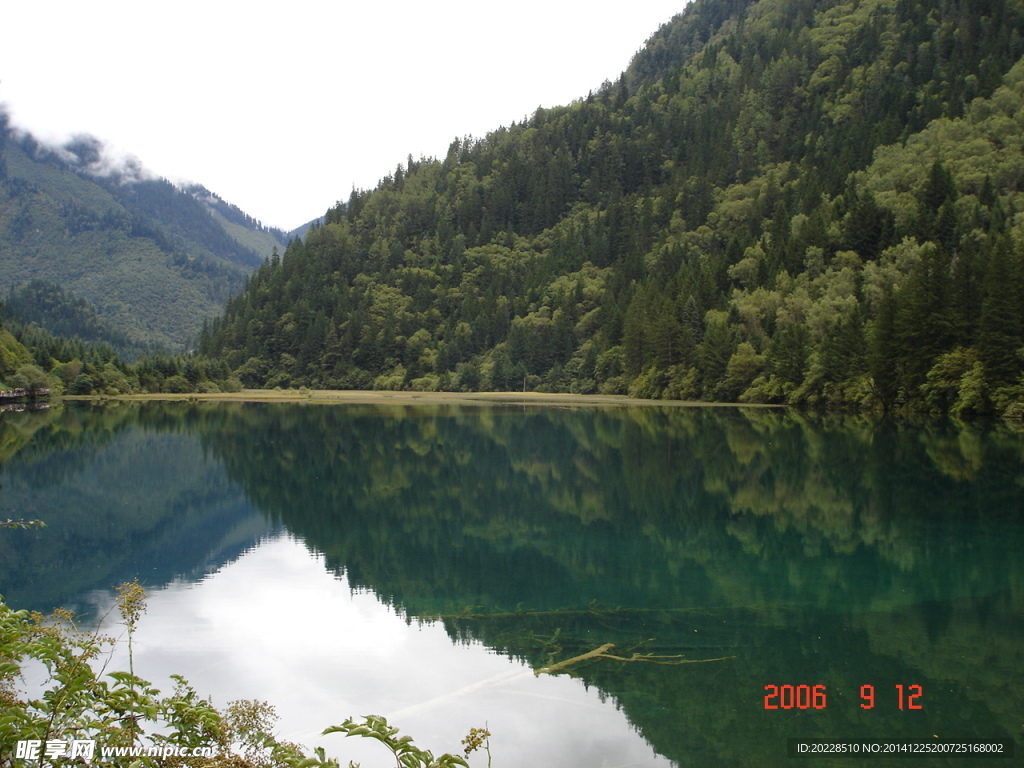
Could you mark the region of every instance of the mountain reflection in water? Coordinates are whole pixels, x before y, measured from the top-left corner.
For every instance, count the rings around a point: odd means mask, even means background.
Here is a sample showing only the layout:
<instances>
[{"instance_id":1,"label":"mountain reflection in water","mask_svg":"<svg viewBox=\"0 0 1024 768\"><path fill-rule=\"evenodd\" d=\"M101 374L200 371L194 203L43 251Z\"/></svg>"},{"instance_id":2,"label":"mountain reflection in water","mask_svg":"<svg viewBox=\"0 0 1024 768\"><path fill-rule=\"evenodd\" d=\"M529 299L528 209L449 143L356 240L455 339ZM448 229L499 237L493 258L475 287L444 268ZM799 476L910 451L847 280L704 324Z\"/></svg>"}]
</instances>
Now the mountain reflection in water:
<instances>
[{"instance_id":1,"label":"mountain reflection in water","mask_svg":"<svg viewBox=\"0 0 1024 768\"><path fill-rule=\"evenodd\" d=\"M491 406L332 406L154 403L0 415L3 517L46 519L47 528L0 536L0 590L15 607L104 606L112 584L137 576L152 590L139 648L156 675L180 671L223 703L237 697L273 698L300 742L332 746L316 733L350 715L383 713L433 750L455 750L468 727L489 722L493 752L507 764L603 764L757 765L785 760L786 738L1019 738L1022 695L1014 684L1022 664L1024 438L1003 428L931 420L913 424L853 417L816 418L782 411L697 408L544 409ZM827 707L765 710L766 685L826 685ZM530 672L608 644L613 652L569 666L557 677ZM922 685L923 710L899 710L895 685ZM874 709L862 709L859 691L869 683L879 692ZM349 739L337 751L352 760ZM537 753L518 754L522 740Z\"/></svg>"}]
</instances>

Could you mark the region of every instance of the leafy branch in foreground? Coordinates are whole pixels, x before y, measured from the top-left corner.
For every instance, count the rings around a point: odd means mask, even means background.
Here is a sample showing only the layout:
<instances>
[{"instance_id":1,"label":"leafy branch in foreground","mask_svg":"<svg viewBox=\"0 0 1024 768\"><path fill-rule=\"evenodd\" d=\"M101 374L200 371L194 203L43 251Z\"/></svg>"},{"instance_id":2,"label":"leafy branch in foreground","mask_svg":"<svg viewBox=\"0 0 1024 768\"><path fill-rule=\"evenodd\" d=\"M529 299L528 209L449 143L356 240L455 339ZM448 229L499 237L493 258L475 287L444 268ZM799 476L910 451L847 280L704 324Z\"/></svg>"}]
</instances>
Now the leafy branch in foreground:
<instances>
[{"instance_id":1,"label":"leafy branch in foreground","mask_svg":"<svg viewBox=\"0 0 1024 768\"><path fill-rule=\"evenodd\" d=\"M105 672L115 640L78 629L70 612L60 609L50 616L11 609L0 597L0 768L22 767L55 768L81 762L50 746L56 743L65 748L75 742L91 742L98 748L95 757L116 748L124 757L103 756L115 765L139 768L339 768L339 762L317 747L310 756L301 746L278 739L271 731L278 717L269 703L254 701L234 701L223 712L198 694L182 677L172 676L176 689L167 696L131 671ZM322 732L374 738L385 745L396 759L396 768L469 768L465 759L447 753L438 757L417 747L381 716L368 716L361 722L349 719ZM136 581L119 587L117 603L130 639L145 607L145 591ZM46 677L36 690L26 692L23 669L41 667ZM467 755L485 741L490 734L475 728L464 742ZM37 747L30 756L18 753L18 743L33 742ZM127 749L142 750L128 757Z\"/></svg>"},{"instance_id":2,"label":"leafy branch in foreground","mask_svg":"<svg viewBox=\"0 0 1024 768\"><path fill-rule=\"evenodd\" d=\"M323 734L343 733L347 736L361 736L378 740L390 750L396 761L396 768L450 768L457 766L469 767L465 759L447 753L435 758L430 751L420 749L413 744L411 737L400 735L398 729L389 725L384 717L370 715L361 723L348 718L343 724L327 728Z\"/></svg>"}]
</instances>

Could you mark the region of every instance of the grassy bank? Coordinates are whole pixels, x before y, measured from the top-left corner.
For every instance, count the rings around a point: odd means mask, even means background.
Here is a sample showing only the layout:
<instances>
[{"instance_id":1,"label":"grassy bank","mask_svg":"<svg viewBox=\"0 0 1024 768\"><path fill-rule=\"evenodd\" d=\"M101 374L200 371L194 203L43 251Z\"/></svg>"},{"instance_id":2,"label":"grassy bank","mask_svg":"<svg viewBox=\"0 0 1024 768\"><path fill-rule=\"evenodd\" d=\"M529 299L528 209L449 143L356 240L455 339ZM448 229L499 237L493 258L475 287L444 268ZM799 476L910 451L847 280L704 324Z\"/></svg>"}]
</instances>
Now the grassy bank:
<instances>
[{"instance_id":1,"label":"grassy bank","mask_svg":"<svg viewBox=\"0 0 1024 768\"><path fill-rule=\"evenodd\" d=\"M715 404L698 401L651 400L614 395L583 395L556 393L518 392L491 392L469 393L437 392L323 390L269 390L255 389L232 393L189 393L183 394L161 393L112 396L65 396L64 400L103 401L181 401L272 402L300 402L322 404L374 404L489 405L500 404L539 405L557 407L657 406L684 407L741 407L737 404ZM752 406L757 407L784 407L780 406Z\"/></svg>"}]
</instances>

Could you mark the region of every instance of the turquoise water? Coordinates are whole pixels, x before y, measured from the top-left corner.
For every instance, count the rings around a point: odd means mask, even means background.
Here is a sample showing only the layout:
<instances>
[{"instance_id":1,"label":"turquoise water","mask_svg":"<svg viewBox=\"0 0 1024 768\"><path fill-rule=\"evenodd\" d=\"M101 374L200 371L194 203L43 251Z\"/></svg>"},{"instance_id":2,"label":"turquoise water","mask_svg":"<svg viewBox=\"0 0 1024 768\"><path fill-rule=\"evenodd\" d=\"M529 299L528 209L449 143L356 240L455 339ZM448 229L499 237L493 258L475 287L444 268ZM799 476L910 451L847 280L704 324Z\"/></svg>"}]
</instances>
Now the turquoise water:
<instances>
[{"instance_id":1,"label":"turquoise water","mask_svg":"<svg viewBox=\"0 0 1024 768\"><path fill-rule=\"evenodd\" d=\"M137 576L151 593L135 656L141 672L156 680L180 672L222 704L234 698L265 698L279 707L283 735L369 766L384 756L318 731L351 715L382 714L434 751L458 751L461 735L487 721L495 766L784 765L788 739L1022 740L1024 645L1024 436L997 426L808 416L770 410L649 408L571 409L501 407L149 404L3 415L0 517L44 519L46 529L8 532L0 541L0 590L15 607L69 605L97 622L110 605L110 586ZM966 766L981 760L931 758L913 764Z\"/></svg>"}]
</instances>

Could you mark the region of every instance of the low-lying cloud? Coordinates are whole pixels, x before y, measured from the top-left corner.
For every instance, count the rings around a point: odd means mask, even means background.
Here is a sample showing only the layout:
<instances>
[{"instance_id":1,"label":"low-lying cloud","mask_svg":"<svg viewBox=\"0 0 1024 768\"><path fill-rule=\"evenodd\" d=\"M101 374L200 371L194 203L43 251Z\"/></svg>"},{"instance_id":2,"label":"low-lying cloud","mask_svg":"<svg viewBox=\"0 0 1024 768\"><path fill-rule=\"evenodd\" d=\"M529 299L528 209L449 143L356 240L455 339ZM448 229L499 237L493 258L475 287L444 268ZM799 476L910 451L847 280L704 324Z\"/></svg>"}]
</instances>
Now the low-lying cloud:
<instances>
[{"instance_id":1,"label":"low-lying cloud","mask_svg":"<svg viewBox=\"0 0 1024 768\"><path fill-rule=\"evenodd\" d=\"M17 143L36 160L45 160L51 157L56 158L77 172L98 178L111 179L123 184L158 179L158 175L146 168L137 156L114 147L89 134L75 134L69 137L40 137L22 128L12 124L10 114L5 105L0 102L0 131L5 132L7 139Z\"/></svg>"},{"instance_id":2,"label":"low-lying cloud","mask_svg":"<svg viewBox=\"0 0 1024 768\"><path fill-rule=\"evenodd\" d=\"M79 134L60 145L45 147L75 170L96 177L116 180L123 184L155 179L159 177L144 167L140 159L134 155L115 148L90 135Z\"/></svg>"}]
</instances>

